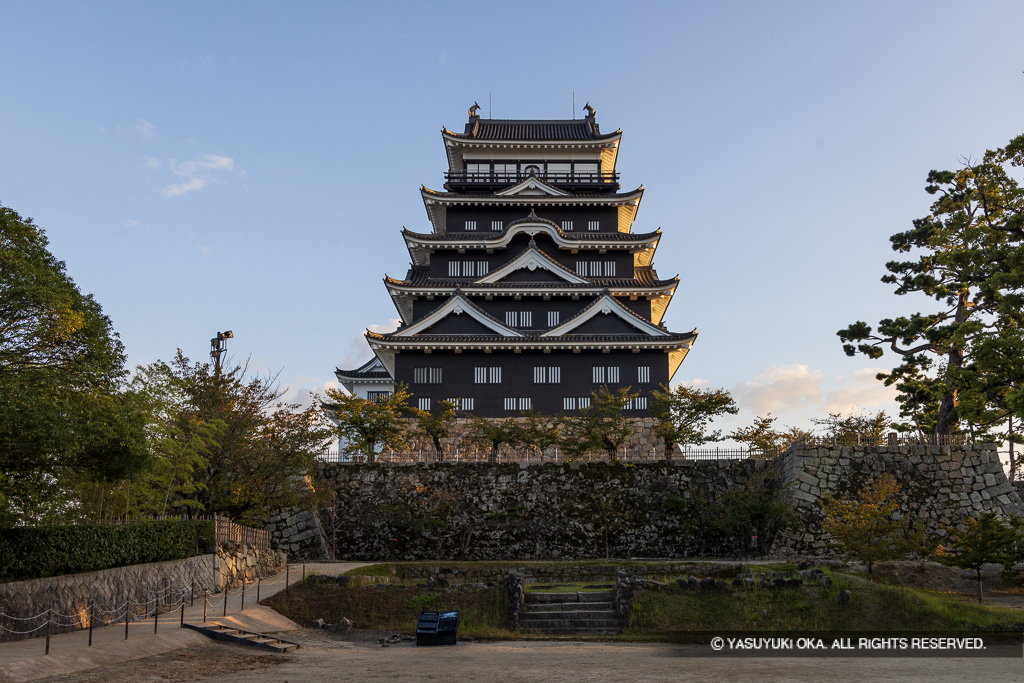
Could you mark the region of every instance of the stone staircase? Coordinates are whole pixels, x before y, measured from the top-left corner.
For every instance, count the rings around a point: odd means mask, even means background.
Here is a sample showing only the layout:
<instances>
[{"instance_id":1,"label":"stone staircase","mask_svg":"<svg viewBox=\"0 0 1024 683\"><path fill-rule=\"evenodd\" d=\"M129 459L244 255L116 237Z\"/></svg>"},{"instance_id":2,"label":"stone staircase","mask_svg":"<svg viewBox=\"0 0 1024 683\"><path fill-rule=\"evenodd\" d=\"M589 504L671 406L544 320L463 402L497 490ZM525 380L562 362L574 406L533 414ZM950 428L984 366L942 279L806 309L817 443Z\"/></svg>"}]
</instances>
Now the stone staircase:
<instances>
[{"instance_id":1,"label":"stone staircase","mask_svg":"<svg viewBox=\"0 0 1024 683\"><path fill-rule=\"evenodd\" d=\"M216 624L202 626L184 623L183 627L195 630L216 641L253 647L273 652L283 653L299 648L299 644L289 641L285 641L271 636L242 630Z\"/></svg>"},{"instance_id":2,"label":"stone staircase","mask_svg":"<svg viewBox=\"0 0 1024 683\"><path fill-rule=\"evenodd\" d=\"M562 593L550 593L526 591L519 616L519 625L521 629L540 633L556 635L615 635L621 633L623 625L615 610L613 590L595 592L589 591Z\"/></svg>"}]
</instances>

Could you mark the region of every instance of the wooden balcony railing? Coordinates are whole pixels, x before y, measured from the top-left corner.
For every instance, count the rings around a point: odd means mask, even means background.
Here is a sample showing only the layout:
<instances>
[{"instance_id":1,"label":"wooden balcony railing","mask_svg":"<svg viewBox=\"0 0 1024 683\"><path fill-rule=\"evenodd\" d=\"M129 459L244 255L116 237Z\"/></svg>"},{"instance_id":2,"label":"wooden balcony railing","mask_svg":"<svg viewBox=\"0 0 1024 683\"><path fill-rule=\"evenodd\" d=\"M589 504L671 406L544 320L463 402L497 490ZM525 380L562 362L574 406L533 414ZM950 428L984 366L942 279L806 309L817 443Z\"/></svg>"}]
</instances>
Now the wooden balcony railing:
<instances>
[{"instance_id":1,"label":"wooden balcony railing","mask_svg":"<svg viewBox=\"0 0 1024 683\"><path fill-rule=\"evenodd\" d=\"M616 171L572 172L477 172L459 170L446 172L445 176L448 186L503 186L516 184L532 176L551 185L569 187L598 187L605 188L617 185L620 174Z\"/></svg>"}]
</instances>

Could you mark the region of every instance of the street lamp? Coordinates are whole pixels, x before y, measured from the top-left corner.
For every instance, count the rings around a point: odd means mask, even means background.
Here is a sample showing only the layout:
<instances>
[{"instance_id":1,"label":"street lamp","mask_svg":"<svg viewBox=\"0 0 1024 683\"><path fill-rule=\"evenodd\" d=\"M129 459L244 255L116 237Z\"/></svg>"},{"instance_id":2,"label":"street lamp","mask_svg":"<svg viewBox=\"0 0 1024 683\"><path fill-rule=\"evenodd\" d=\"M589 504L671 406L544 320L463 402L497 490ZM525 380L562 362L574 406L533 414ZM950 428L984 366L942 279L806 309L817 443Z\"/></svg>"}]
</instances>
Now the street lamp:
<instances>
[{"instance_id":1,"label":"street lamp","mask_svg":"<svg viewBox=\"0 0 1024 683\"><path fill-rule=\"evenodd\" d=\"M225 332L218 332L216 336L211 339L211 348L210 355L215 367L215 372L219 373L221 369L222 359L227 350L226 345L226 340L234 337L233 332L229 330Z\"/></svg>"}]
</instances>

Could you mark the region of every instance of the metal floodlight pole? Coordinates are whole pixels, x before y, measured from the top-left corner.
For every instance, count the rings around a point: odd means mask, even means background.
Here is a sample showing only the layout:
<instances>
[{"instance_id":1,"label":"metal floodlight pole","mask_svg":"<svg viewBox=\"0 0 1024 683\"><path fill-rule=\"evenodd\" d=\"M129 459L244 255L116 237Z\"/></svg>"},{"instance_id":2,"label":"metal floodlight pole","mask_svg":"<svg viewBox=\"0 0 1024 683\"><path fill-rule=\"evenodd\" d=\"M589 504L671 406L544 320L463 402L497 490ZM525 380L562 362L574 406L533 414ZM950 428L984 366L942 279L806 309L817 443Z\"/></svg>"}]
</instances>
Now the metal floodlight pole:
<instances>
[{"instance_id":1,"label":"metal floodlight pole","mask_svg":"<svg viewBox=\"0 0 1024 683\"><path fill-rule=\"evenodd\" d=\"M229 330L225 332L218 332L216 336L210 340L211 346L210 355L214 365L215 372L219 373L221 369L223 357L226 353L226 340L234 337L233 332Z\"/></svg>"}]
</instances>

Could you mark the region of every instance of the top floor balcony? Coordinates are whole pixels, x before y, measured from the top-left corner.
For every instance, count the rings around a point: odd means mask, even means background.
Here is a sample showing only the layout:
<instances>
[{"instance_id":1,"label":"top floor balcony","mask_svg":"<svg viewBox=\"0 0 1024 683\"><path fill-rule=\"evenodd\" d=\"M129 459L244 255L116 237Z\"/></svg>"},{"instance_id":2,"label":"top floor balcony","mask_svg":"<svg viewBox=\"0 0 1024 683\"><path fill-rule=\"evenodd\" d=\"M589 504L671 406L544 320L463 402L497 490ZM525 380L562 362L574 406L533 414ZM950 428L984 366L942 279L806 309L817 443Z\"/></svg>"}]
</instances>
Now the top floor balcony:
<instances>
[{"instance_id":1,"label":"top floor balcony","mask_svg":"<svg viewBox=\"0 0 1024 683\"><path fill-rule=\"evenodd\" d=\"M595 191L600 192L615 191L619 189L619 173L615 171L554 171L529 167L524 169L512 170L459 170L445 172L445 188L451 191L486 191L495 190L514 185L530 178L535 178L553 186L578 192Z\"/></svg>"}]
</instances>

